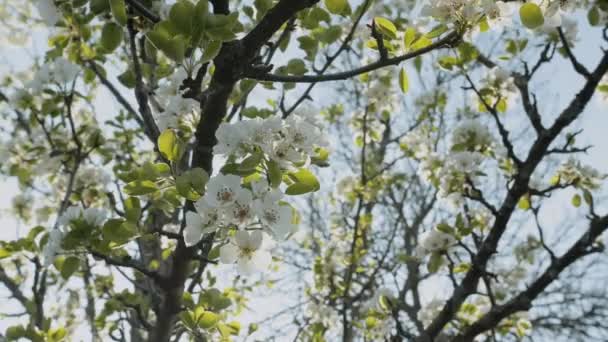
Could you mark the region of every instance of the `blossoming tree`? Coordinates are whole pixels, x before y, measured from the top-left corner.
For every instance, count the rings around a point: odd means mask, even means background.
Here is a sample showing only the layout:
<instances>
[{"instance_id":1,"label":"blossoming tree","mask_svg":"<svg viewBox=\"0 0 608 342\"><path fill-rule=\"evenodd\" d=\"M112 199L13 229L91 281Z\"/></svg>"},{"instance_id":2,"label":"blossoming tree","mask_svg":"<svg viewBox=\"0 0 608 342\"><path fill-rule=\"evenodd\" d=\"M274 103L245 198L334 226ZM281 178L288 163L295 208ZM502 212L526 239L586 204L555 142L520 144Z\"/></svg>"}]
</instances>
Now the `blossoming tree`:
<instances>
[{"instance_id":1,"label":"blossoming tree","mask_svg":"<svg viewBox=\"0 0 608 342\"><path fill-rule=\"evenodd\" d=\"M608 214L601 187L606 175L577 159L590 150L578 125L594 96L607 93L608 51L599 47L608 45L608 2L604 0L473 1L455 0L406 1L380 0L36 0L26 3L2 0L3 44L22 44L42 25L49 44L27 69L5 75L0 93L3 102L0 158L3 181L18 183L18 193L12 194L12 220L24 226L14 239L0 240L0 282L11 303L3 307L6 340L222 341L256 339L331 341L441 341L508 340L551 336L603 340L608 337L608 306L602 236L608 228ZM256 293L269 286L290 300L258 302L272 319L246 320ZM536 83L554 66L574 81L567 87ZM573 206L578 216L556 223L551 212ZM271 323L284 316L289 323L277 331ZM584 60L577 52L577 44L589 44ZM553 104L547 88L553 86L560 96Z\"/></svg>"}]
</instances>

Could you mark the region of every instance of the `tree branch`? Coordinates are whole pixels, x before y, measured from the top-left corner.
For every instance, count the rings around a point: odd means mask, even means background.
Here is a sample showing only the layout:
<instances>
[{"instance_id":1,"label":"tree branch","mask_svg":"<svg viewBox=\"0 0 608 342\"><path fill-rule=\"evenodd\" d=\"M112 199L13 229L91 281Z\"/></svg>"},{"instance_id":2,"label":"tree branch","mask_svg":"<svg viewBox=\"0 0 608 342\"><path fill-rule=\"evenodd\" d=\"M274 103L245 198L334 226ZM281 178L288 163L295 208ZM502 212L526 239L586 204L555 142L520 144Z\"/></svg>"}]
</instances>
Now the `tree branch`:
<instances>
[{"instance_id":1,"label":"tree branch","mask_svg":"<svg viewBox=\"0 0 608 342\"><path fill-rule=\"evenodd\" d=\"M459 35L454 31L444 37L436 42L418 50L396 57L385 59L381 59L373 63L351 70L334 74L322 75L304 75L300 76L271 74L261 74L257 70L249 69L245 73L245 77L252 79L263 81L298 83L312 83L343 80L391 65L397 65L402 62L416 57L442 47L448 46L454 43L460 39Z\"/></svg>"},{"instance_id":2,"label":"tree branch","mask_svg":"<svg viewBox=\"0 0 608 342\"><path fill-rule=\"evenodd\" d=\"M526 311L530 309L533 300L549 286L552 282L556 280L564 269L580 259L594 251L590 247L601 234L608 229L608 214L607 216L592 219L589 229L571 246L565 254L560 257L553 260L550 265L528 288L517 295L504 304L494 307L476 322L467 328L464 332L453 339L454 342L461 341L472 341L474 337L494 327L503 319L519 311Z\"/></svg>"}]
</instances>

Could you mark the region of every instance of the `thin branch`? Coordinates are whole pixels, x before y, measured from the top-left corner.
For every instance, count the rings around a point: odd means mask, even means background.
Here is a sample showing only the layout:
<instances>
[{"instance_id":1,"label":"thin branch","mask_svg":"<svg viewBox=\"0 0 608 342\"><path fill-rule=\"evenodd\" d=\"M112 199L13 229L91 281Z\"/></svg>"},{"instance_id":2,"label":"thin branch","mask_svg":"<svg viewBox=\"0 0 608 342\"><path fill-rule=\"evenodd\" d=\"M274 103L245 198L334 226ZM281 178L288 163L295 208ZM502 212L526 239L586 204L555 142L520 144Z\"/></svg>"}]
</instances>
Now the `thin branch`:
<instances>
[{"instance_id":1,"label":"thin branch","mask_svg":"<svg viewBox=\"0 0 608 342\"><path fill-rule=\"evenodd\" d=\"M397 65L402 62L416 57L437 49L452 45L460 39L459 35L454 31L444 37L436 42L418 50L399 56L383 60L383 58L373 63L351 70L334 74L320 75L304 75L300 76L271 74L262 74L254 70L250 69L246 71L244 76L247 78L263 81L298 83L312 83L343 80L388 66L393 65Z\"/></svg>"}]
</instances>

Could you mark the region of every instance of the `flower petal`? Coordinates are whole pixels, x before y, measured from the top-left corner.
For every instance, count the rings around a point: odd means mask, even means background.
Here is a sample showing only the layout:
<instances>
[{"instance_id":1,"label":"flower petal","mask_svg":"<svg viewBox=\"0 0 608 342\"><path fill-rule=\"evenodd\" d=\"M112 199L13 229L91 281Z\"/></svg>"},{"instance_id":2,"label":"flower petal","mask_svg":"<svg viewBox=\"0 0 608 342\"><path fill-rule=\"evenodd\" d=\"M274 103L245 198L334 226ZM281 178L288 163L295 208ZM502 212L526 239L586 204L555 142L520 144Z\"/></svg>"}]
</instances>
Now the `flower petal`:
<instances>
[{"instance_id":1,"label":"flower petal","mask_svg":"<svg viewBox=\"0 0 608 342\"><path fill-rule=\"evenodd\" d=\"M239 254L239 248L236 246L230 243L229 243L221 247L220 248L220 262L226 264L230 264L234 263L237 259Z\"/></svg>"}]
</instances>

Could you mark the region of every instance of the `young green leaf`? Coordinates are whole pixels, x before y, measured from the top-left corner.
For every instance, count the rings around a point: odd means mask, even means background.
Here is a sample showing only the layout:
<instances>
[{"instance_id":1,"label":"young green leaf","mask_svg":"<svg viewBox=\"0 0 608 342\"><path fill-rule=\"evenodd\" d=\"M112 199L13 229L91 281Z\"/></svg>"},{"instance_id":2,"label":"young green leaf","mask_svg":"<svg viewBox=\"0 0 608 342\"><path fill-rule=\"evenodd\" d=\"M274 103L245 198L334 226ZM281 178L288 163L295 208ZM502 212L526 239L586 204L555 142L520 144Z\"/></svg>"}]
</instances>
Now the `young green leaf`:
<instances>
[{"instance_id":1,"label":"young green leaf","mask_svg":"<svg viewBox=\"0 0 608 342\"><path fill-rule=\"evenodd\" d=\"M388 19L381 17L375 17L374 20L374 24L375 26L382 34L384 36L391 39L395 39L397 36L397 29L394 23Z\"/></svg>"},{"instance_id":2,"label":"young green leaf","mask_svg":"<svg viewBox=\"0 0 608 342\"><path fill-rule=\"evenodd\" d=\"M111 11L114 18L120 25L125 26L127 23L128 18L126 10L125 1L123 0L109 0L110 4Z\"/></svg>"},{"instance_id":3,"label":"young green leaf","mask_svg":"<svg viewBox=\"0 0 608 342\"><path fill-rule=\"evenodd\" d=\"M409 88L409 82L407 74L405 68L401 68L399 75L399 82L400 88L401 90L404 94L408 92Z\"/></svg>"},{"instance_id":4,"label":"young green leaf","mask_svg":"<svg viewBox=\"0 0 608 342\"><path fill-rule=\"evenodd\" d=\"M113 22L109 22L104 25L102 31L101 40L101 44L104 50L104 52L108 53L112 52L119 46L122 41L123 35L123 31L120 25Z\"/></svg>"},{"instance_id":5,"label":"young green leaf","mask_svg":"<svg viewBox=\"0 0 608 342\"><path fill-rule=\"evenodd\" d=\"M320 187L319 181L313 173L306 169L300 169L296 172L292 172L287 175L293 180L294 180L294 184L290 185L286 190L286 194L291 195L298 195L317 191Z\"/></svg>"},{"instance_id":6,"label":"young green leaf","mask_svg":"<svg viewBox=\"0 0 608 342\"><path fill-rule=\"evenodd\" d=\"M158 138L158 148L160 152L163 157L170 161L176 161L180 159L183 152L183 144L181 140L177 135L175 131L171 129L166 129Z\"/></svg>"},{"instance_id":7,"label":"young green leaf","mask_svg":"<svg viewBox=\"0 0 608 342\"><path fill-rule=\"evenodd\" d=\"M324 1L325 5L330 12L334 14L341 14L345 12L348 8L348 1L346 0L326 0Z\"/></svg>"}]
</instances>

